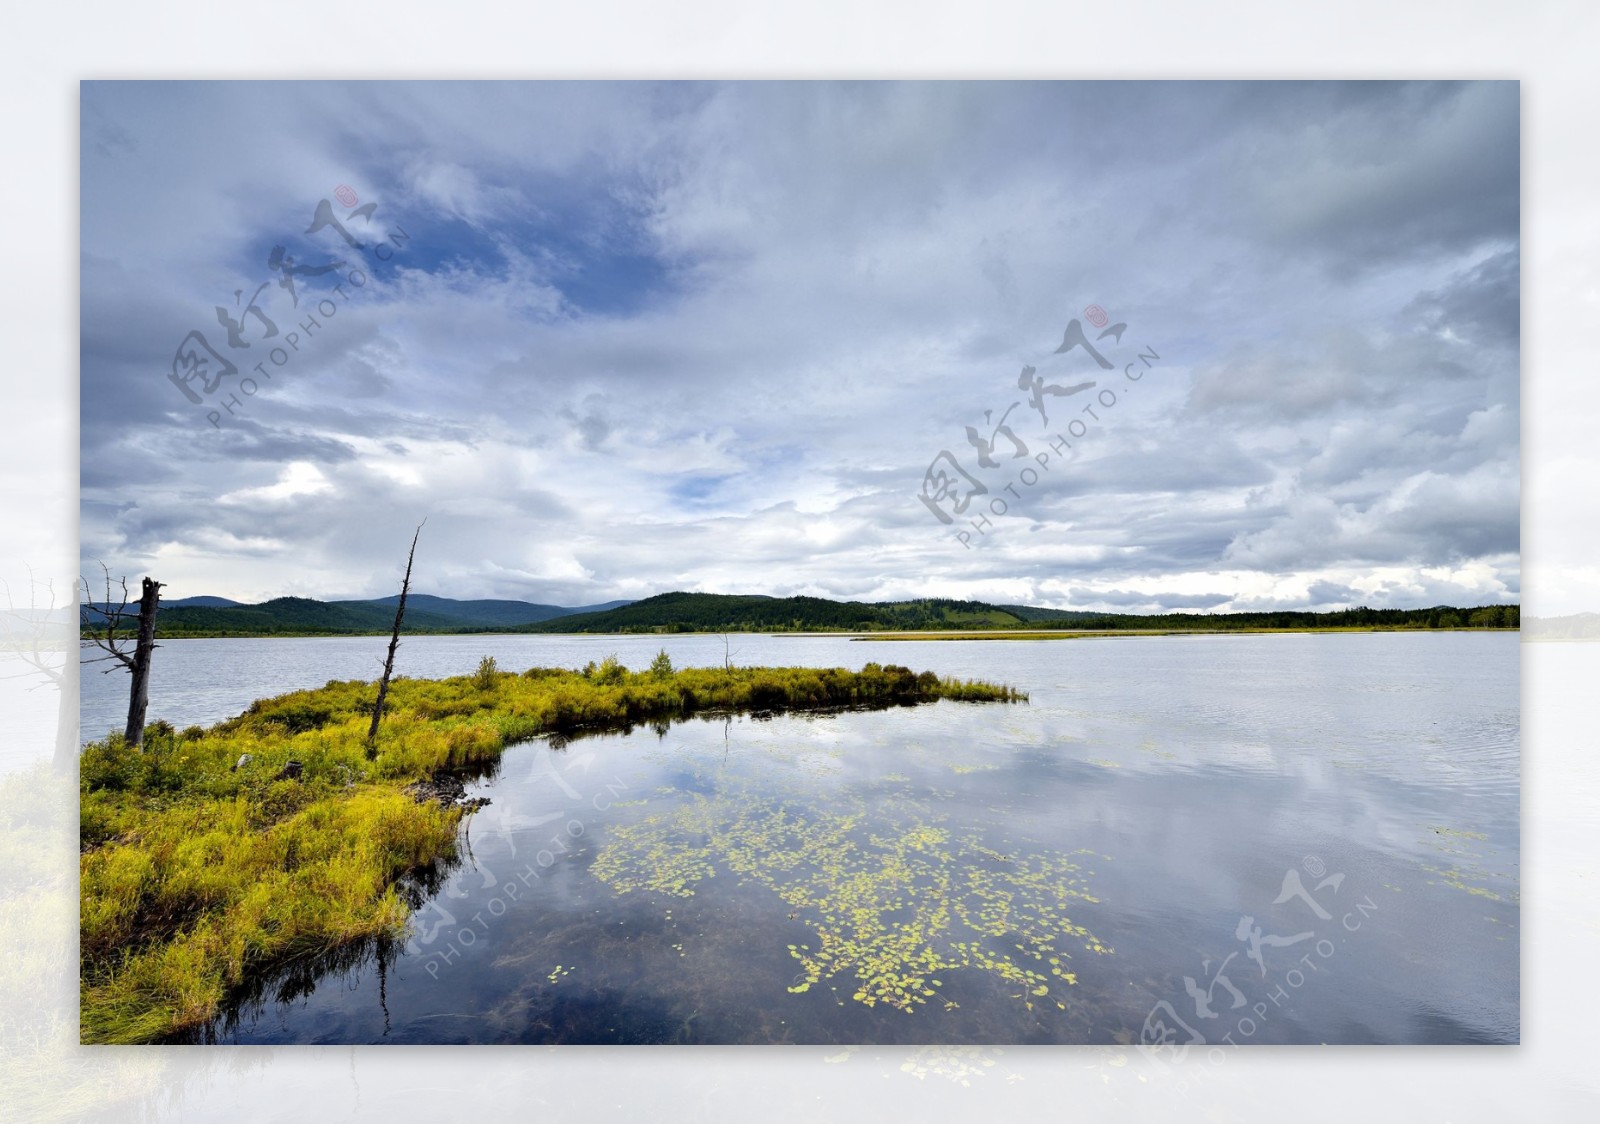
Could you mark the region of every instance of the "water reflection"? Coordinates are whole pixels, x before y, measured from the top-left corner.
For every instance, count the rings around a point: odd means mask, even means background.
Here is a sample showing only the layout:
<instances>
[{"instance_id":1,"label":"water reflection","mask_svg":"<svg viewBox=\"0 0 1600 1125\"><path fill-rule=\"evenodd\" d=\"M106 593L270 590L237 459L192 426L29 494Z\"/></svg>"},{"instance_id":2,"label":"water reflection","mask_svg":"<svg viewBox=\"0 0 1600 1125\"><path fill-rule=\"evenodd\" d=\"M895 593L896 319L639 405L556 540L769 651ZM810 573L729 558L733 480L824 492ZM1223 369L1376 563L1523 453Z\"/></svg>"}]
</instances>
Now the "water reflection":
<instances>
[{"instance_id":1,"label":"water reflection","mask_svg":"<svg viewBox=\"0 0 1600 1125\"><path fill-rule=\"evenodd\" d=\"M1098 709L1058 672L1024 707L957 705L831 715L698 720L621 735L518 746L468 790L494 802L471 819L461 862L425 891L408 943L294 976L294 987L267 986L207 1033L224 1042L913 1043L1138 1042L1148 1014L1162 1002L1214 1041L1239 1018L1218 969L1252 1012L1277 988L1284 995L1250 1033L1260 1043L1516 1041L1519 943L1515 641L1441 668L1446 647L1403 646L1414 638L1369 637L1361 661L1316 661L1316 675L1279 675L1273 639L1223 638L1239 684L1229 697L1204 702L1190 675L1159 696L1119 678L1137 665L1098 668ZM1292 897L1277 903L1288 871L1310 872L1312 861L1339 883L1304 877L1326 920ZM1197 669L1193 653L1146 645L1149 660ZM1263 937L1256 962L1237 933L1247 914ZM1195 990L1211 998L1209 1018L1195 1014Z\"/></svg>"},{"instance_id":2,"label":"water reflection","mask_svg":"<svg viewBox=\"0 0 1600 1125\"><path fill-rule=\"evenodd\" d=\"M1033 695L1027 707L952 704L812 717L713 717L620 735L517 746L468 790L494 802L468 819L460 857L413 882L418 908L405 944L354 946L260 982L199 1038L214 1042L1133 1043L1160 1002L1214 1042L1278 988L1286 995L1250 1035L1254 1042L1516 1042L1520 916L1517 638L1488 635L1388 635L1148 638L1046 643L862 643L839 639L744 638L758 663L830 665L885 659L1016 684ZM636 639L473 639L408 641L418 675L468 671L487 642L517 644L506 666L576 663ZM299 653L318 676L348 643L200 642L208 667L261 665L266 653ZM1273 899L1308 860L1347 879L1318 893L1331 920ZM202 721L221 689L198 676L189 695L169 684L151 710L178 723ZM1236 933L1245 914L1267 935L1315 937L1250 958ZM1325 940L1337 951L1298 968L1305 986L1286 984L1286 971ZM1366 900L1360 931L1339 930L1339 919ZM1190 985L1213 998L1213 1019L1198 1014ZM1238 1011L1215 973L1223 972L1248 1003Z\"/></svg>"}]
</instances>

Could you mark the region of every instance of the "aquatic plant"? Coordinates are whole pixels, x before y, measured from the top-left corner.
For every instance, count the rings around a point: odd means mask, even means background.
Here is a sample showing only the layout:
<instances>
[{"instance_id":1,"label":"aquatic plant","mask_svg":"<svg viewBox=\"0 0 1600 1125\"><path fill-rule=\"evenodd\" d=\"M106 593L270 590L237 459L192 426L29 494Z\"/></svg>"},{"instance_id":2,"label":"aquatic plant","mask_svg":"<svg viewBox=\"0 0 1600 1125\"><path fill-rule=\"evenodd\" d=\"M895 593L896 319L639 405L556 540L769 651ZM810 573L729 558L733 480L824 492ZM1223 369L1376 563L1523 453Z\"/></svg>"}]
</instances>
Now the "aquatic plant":
<instances>
[{"instance_id":1,"label":"aquatic plant","mask_svg":"<svg viewBox=\"0 0 1600 1125\"><path fill-rule=\"evenodd\" d=\"M720 872L773 893L815 932L815 941L788 945L797 967L787 991L802 994L824 981L844 980L838 989L859 1003L911 1012L931 1001L957 1006L940 991L955 973L976 972L998 978L1028 1011L1042 1003L1065 1009L1061 990L1077 982L1066 946L1072 942L1093 953L1111 951L1065 912L1073 902L1095 902L1074 859L1050 852L999 851L972 830L955 831L927 820L918 805L900 800L812 809L805 793L746 792L733 787L714 797L682 791L674 809L614 829L589 870L619 893L643 892L686 897Z\"/></svg>"}]
</instances>

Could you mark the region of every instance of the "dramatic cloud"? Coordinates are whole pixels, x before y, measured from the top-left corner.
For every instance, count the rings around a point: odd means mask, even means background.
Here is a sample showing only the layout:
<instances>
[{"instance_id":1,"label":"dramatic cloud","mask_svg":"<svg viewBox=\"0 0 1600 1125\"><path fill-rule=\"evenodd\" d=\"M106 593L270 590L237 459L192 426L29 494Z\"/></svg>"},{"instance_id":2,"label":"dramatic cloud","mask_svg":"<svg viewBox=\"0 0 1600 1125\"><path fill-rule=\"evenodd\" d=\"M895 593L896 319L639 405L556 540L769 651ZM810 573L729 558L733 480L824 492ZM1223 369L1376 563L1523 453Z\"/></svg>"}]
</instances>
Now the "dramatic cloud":
<instances>
[{"instance_id":1,"label":"dramatic cloud","mask_svg":"<svg viewBox=\"0 0 1600 1125\"><path fill-rule=\"evenodd\" d=\"M1494 83L684 83L86 83L82 100L82 537L85 570L158 574L178 597L389 594L412 529L426 516L417 584L429 593L581 604L679 589L875 598L947 595L1080 608L1229 610L1508 601L1518 598L1518 88ZM194 404L168 376L191 329L233 370ZM986 492L940 521L919 494L941 450ZM1087 346L1057 350L1074 319Z\"/></svg>"}]
</instances>

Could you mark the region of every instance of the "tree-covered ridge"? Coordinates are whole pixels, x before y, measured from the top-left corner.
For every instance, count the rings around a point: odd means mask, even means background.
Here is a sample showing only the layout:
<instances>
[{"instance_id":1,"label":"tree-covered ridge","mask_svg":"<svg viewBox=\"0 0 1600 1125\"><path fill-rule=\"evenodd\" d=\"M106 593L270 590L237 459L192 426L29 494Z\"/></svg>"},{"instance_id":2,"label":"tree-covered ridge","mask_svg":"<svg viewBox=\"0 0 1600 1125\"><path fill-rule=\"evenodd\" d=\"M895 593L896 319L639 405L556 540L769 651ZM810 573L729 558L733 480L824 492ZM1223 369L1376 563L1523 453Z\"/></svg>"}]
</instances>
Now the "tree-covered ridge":
<instances>
[{"instance_id":1,"label":"tree-covered ridge","mask_svg":"<svg viewBox=\"0 0 1600 1125\"><path fill-rule=\"evenodd\" d=\"M324 602L308 598L284 597L258 604L233 607L181 606L160 611L158 631L163 637L200 636L343 635L388 632L396 615L393 607L363 602ZM425 610L407 610L406 632L422 633L464 631L458 620Z\"/></svg>"},{"instance_id":2,"label":"tree-covered ridge","mask_svg":"<svg viewBox=\"0 0 1600 1125\"><path fill-rule=\"evenodd\" d=\"M568 736L717 713L908 705L942 699L976 702L1026 699L1012 688L872 663L855 672L842 668L674 668L664 651L647 670L632 672L612 657L579 670L534 668L520 674L500 671L486 656L474 673L441 680L393 679L375 750L366 742L377 689L371 682L341 681L256 702L243 714L207 729L150 723L142 750L114 735L84 747L80 770L80 917L81 1035L85 1042L148 1042L205 1024L239 988L280 966L327 955L373 937L402 938L410 912L398 880L452 858L462 807L440 802L430 785L453 773L491 770L507 745L543 734Z\"/></svg>"},{"instance_id":3,"label":"tree-covered ridge","mask_svg":"<svg viewBox=\"0 0 1600 1125\"><path fill-rule=\"evenodd\" d=\"M889 603L843 602L814 597L784 597L674 592L651 597L604 613L581 614L519 628L519 632L708 632L864 631L1014 627L1023 623L1019 617L998 607L979 602L937 599Z\"/></svg>"},{"instance_id":4,"label":"tree-covered ridge","mask_svg":"<svg viewBox=\"0 0 1600 1125\"><path fill-rule=\"evenodd\" d=\"M379 599L330 601L287 596L256 604L228 603L225 599L207 598L184 599L160 606L159 631L165 637L204 636L302 636L383 634L389 631L394 621L397 596ZM403 631L410 634L448 634L499 631L572 613L610 609L627 603L616 602L576 608L508 600L460 600L415 593L408 602ZM100 606L90 606L91 620L105 613Z\"/></svg>"},{"instance_id":5,"label":"tree-covered ridge","mask_svg":"<svg viewBox=\"0 0 1600 1125\"><path fill-rule=\"evenodd\" d=\"M1359 608L1325 613L1287 611L1220 614L1194 613L1137 614L1055 609L951 599L928 599L877 603L819 598L674 592L591 612L510 601L461 601L416 594L408 606L402 631L409 635L497 632L570 633L788 632L852 632L1045 629L1082 630L1243 631L1289 629L1384 629L1519 628L1519 606L1439 607L1411 610ZM158 631L163 638L210 637L377 635L389 633L394 617L394 599L326 602L289 596L254 605L210 606L189 604L162 608Z\"/></svg>"},{"instance_id":6,"label":"tree-covered ridge","mask_svg":"<svg viewBox=\"0 0 1600 1125\"><path fill-rule=\"evenodd\" d=\"M1476 607L1440 606L1414 610L1357 608L1327 612L1293 611L1253 612L1221 614L1175 613L1146 615L1074 613L1069 618L1073 629L1106 630L1135 630L1140 629L1226 631L1321 629L1519 629L1520 608L1517 604ZM1036 624L1050 624L1047 617Z\"/></svg>"},{"instance_id":7,"label":"tree-covered ridge","mask_svg":"<svg viewBox=\"0 0 1600 1125\"><path fill-rule=\"evenodd\" d=\"M1412 610L1359 608L1325 613L1285 611L1223 614L1185 613L1147 614L1112 614L938 599L883 603L841 602L809 597L778 598L677 592L660 595L605 612L573 615L519 628L519 632L570 633L782 632L1058 629L1117 630L1245 631L1284 629L1393 629L1518 628L1519 606L1440 607Z\"/></svg>"}]
</instances>

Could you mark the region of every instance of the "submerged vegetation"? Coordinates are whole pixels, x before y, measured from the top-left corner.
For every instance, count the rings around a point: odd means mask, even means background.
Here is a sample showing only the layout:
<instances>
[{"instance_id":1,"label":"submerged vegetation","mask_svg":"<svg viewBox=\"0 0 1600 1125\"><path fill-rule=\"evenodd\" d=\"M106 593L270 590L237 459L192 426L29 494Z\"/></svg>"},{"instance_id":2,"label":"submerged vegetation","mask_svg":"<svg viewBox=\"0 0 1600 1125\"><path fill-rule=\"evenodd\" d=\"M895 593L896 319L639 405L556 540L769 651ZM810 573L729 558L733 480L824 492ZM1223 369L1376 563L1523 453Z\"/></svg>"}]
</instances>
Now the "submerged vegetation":
<instances>
[{"instance_id":1,"label":"submerged vegetation","mask_svg":"<svg viewBox=\"0 0 1600 1125\"><path fill-rule=\"evenodd\" d=\"M83 749L80 776L80 921L81 1039L88 1043L144 1042L165 1039L209 1022L230 997L260 975L373 937L401 938L410 913L400 880L453 855L462 808L433 798L425 784L441 774L487 768L509 744L531 737L620 729L702 713L906 705L936 700L1009 701L1027 698L1011 688L872 664L855 673L841 668L702 668L674 671L663 654L644 672L631 672L612 657L579 671L535 667L519 674L502 671L487 657L471 674L434 681L394 678L374 755L366 749L375 689L364 681L340 681L254 703L244 714L207 729L151 723L142 750L113 735Z\"/></svg>"},{"instance_id":2,"label":"submerged vegetation","mask_svg":"<svg viewBox=\"0 0 1600 1125\"><path fill-rule=\"evenodd\" d=\"M1112 951L1065 913L1070 900L1094 903L1075 857L1044 851L1016 852L987 845L977 829L955 829L930 818L921 803L893 795L869 805L858 798L821 809L804 793L731 792L708 796L692 791L670 810L615 829L590 870L616 891L687 897L719 871L779 897L815 938L787 946L796 966L789 993L802 994L827 981L831 992L871 1008L879 1005L909 1013L927 1004L950 1010L960 1006L944 980L969 971L993 975L1025 1010L1046 1005L1065 1010L1064 989L1077 983L1068 943L1098 954Z\"/></svg>"}]
</instances>

